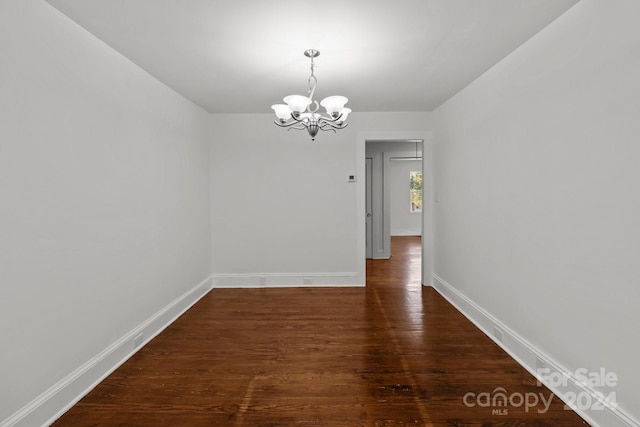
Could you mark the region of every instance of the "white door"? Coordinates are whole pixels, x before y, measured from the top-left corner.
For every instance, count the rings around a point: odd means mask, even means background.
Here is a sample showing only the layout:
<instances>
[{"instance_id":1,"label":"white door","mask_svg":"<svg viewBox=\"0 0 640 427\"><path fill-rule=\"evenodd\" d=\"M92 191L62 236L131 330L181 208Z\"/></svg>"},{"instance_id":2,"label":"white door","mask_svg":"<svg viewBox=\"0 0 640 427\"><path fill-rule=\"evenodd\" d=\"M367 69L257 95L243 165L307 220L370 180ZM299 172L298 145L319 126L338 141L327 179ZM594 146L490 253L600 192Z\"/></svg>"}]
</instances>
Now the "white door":
<instances>
[{"instance_id":1,"label":"white door","mask_svg":"<svg viewBox=\"0 0 640 427\"><path fill-rule=\"evenodd\" d=\"M372 158L366 158L365 181L365 201L366 205L365 209L366 215L366 258L371 259L373 258L373 238L372 213L373 209L372 196L373 193L372 188Z\"/></svg>"}]
</instances>

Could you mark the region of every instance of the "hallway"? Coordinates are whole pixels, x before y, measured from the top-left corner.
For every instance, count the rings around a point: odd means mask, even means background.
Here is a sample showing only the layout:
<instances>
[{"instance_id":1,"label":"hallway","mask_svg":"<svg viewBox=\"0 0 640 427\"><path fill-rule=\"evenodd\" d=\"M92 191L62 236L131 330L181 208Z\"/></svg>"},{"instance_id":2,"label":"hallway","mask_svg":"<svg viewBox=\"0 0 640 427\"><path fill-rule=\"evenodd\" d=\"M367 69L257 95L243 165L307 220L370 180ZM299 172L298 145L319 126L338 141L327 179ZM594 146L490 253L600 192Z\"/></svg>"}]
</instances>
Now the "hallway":
<instances>
[{"instance_id":1,"label":"hallway","mask_svg":"<svg viewBox=\"0 0 640 427\"><path fill-rule=\"evenodd\" d=\"M533 378L432 289L420 286L420 237L393 237L391 260L367 260L367 288L215 289L124 364L54 424L61 426L356 426L586 426L576 414L566 410L556 397L547 409L542 402L531 408L508 406L484 406L474 397L501 387L510 395L550 397L550 391L538 386Z\"/></svg>"}]
</instances>

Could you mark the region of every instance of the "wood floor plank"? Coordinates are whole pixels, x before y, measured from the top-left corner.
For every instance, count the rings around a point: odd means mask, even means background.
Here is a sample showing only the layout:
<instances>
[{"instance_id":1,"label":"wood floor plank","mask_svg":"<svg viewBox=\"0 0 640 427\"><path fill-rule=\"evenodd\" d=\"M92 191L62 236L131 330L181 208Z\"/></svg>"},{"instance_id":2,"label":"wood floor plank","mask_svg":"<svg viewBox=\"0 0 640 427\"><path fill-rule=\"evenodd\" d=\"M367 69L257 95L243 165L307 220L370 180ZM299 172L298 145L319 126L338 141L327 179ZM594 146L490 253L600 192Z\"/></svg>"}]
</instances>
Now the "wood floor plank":
<instances>
[{"instance_id":1,"label":"wood floor plank","mask_svg":"<svg viewBox=\"0 0 640 427\"><path fill-rule=\"evenodd\" d=\"M392 259L367 261L367 288L214 289L67 412L53 425L57 427L76 426L357 426L368 427L395 426L504 426L572 427L588 425L555 397L547 411L542 404L526 411L524 407L504 406L505 413L492 412L497 408L464 405L465 393L490 393L500 386L510 393L535 394L548 398L552 393L536 384L536 380L431 288L420 286L420 238L401 237L392 239Z\"/></svg>"}]
</instances>

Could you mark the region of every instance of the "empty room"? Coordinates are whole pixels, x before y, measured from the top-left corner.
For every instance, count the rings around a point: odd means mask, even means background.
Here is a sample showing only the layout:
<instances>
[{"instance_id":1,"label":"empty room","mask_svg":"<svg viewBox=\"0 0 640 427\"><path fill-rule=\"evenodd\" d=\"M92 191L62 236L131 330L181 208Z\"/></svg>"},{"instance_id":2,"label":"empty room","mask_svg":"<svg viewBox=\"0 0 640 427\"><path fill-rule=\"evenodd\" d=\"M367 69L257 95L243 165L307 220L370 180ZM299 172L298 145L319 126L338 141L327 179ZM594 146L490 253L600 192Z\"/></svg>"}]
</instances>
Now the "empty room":
<instances>
[{"instance_id":1,"label":"empty room","mask_svg":"<svg viewBox=\"0 0 640 427\"><path fill-rule=\"evenodd\" d=\"M0 0L0 427L79 426L547 426L640 427L639 311L640 295L640 143L640 3L636 0L432 0L291 2L250 0Z\"/></svg>"}]
</instances>

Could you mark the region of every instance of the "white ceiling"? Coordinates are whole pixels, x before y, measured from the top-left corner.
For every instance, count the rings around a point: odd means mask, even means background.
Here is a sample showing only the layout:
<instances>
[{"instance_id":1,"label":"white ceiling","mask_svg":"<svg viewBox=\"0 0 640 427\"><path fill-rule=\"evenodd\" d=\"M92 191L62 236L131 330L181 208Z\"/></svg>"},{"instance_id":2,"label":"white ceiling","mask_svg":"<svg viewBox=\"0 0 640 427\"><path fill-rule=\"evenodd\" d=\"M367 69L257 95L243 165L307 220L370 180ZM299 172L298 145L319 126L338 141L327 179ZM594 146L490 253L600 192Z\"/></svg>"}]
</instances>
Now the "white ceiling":
<instances>
[{"instance_id":1,"label":"white ceiling","mask_svg":"<svg viewBox=\"0 0 640 427\"><path fill-rule=\"evenodd\" d=\"M346 95L351 101L347 105L355 111L431 111L471 82L575 4L579 0L327 0L321 1L241 0L46 0L65 14L161 81L208 111L215 113L270 113L272 104L281 102L283 96L294 93L306 94L310 62L302 53L311 47L322 52L316 60L317 99L336 94Z\"/></svg>"}]
</instances>

